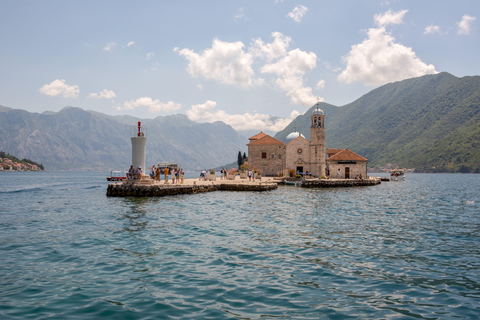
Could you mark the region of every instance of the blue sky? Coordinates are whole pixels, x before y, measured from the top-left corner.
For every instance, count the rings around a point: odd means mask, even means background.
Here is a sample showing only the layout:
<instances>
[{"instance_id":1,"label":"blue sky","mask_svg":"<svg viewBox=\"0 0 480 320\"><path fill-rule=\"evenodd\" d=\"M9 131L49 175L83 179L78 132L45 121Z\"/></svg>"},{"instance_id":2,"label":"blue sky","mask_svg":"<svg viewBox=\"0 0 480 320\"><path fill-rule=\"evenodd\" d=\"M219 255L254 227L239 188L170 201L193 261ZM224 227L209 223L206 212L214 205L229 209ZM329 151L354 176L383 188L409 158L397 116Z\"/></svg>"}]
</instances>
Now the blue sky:
<instances>
[{"instance_id":1,"label":"blue sky","mask_svg":"<svg viewBox=\"0 0 480 320\"><path fill-rule=\"evenodd\" d=\"M249 129L279 131L297 115L303 113L318 100L341 106L351 102L380 85L426 74L447 71L459 77L480 74L480 1L291 1L287 0L237 1L14 1L0 0L0 105L32 112L57 111L69 105L113 115L125 114L143 118L150 118L178 113L185 114L192 120L202 122L223 121L240 130Z\"/></svg>"}]
</instances>

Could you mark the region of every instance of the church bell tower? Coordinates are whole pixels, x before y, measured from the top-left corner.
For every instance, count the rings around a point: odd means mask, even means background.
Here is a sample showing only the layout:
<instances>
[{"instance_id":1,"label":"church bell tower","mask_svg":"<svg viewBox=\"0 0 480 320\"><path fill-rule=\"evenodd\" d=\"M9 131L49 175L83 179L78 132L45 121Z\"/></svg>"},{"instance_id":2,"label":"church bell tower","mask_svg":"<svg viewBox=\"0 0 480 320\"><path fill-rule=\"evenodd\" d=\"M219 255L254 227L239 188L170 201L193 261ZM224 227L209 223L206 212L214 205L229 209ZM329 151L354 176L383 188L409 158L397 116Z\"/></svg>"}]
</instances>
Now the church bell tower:
<instances>
[{"instance_id":1,"label":"church bell tower","mask_svg":"<svg viewBox=\"0 0 480 320\"><path fill-rule=\"evenodd\" d=\"M310 158L312 174L319 177L325 176L326 153L325 144L325 118L323 110L319 108L319 104L318 101L316 107L311 115L310 140L310 150L311 160Z\"/></svg>"}]
</instances>

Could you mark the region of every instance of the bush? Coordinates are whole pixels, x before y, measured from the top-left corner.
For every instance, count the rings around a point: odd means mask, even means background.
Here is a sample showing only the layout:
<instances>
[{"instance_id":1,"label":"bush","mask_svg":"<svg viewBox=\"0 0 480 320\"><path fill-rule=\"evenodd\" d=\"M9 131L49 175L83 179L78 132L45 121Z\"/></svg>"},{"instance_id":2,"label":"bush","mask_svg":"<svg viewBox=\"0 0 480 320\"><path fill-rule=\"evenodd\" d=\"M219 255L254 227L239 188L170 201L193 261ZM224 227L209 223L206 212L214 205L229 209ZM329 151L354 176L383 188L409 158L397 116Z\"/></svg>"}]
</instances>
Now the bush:
<instances>
[{"instance_id":1,"label":"bush","mask_svg":"<svg viewBox=\"0 0 480 320\"><path fill-rule=\"evenodd\" d=\"M300 179L303 177L299 174L298 173L295 177L295 178Z\"/></svg>"}]
</instances>

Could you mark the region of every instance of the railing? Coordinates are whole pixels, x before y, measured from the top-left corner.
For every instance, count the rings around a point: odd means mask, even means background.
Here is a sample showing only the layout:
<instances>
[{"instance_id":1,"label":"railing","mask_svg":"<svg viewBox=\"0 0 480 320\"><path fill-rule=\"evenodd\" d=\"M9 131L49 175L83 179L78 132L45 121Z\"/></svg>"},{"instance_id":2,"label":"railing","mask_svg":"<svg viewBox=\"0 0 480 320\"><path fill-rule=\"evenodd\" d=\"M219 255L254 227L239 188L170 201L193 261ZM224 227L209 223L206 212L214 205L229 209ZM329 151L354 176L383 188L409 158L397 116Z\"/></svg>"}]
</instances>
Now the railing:
<instances>
[{"instance_id":1,"label":"railing","mask_svg":"<svg viewBox=\"0 0 480 320\"><path fill-rule=\"evenodd\" d=\"M134 126L130 127L130 136L133 137L146 137L147 135L147 128L145 127L141 127L140 122L138 126Z\"/></svg>"}]
</instances>

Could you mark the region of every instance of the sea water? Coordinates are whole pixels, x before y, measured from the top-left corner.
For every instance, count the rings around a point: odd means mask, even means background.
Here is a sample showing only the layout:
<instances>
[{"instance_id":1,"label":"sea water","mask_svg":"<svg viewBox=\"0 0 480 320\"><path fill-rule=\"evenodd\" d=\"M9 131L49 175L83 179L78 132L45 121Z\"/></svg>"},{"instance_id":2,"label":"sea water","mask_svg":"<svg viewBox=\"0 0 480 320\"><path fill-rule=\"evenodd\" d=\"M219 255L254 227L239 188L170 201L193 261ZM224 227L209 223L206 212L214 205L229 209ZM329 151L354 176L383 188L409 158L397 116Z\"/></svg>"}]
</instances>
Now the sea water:
<instances>
[{"instance_id":1,"label":"sea water","mask_svg":"<svg viewBox=\"0 0 480 320\"><path fill-rule=\"evenodd\" d=\"M304 189L296 187L283 187L267 192L230 192L226 191L158 198L111 198L106 196L107 183L104 172L2 172L0 176L0 319L11 319L300 319L478 319L480 315L480 175L444 174L410 174L403 182L384 182L380 185L368 187L325 189Z\"/></svg>"}]
</instances>

